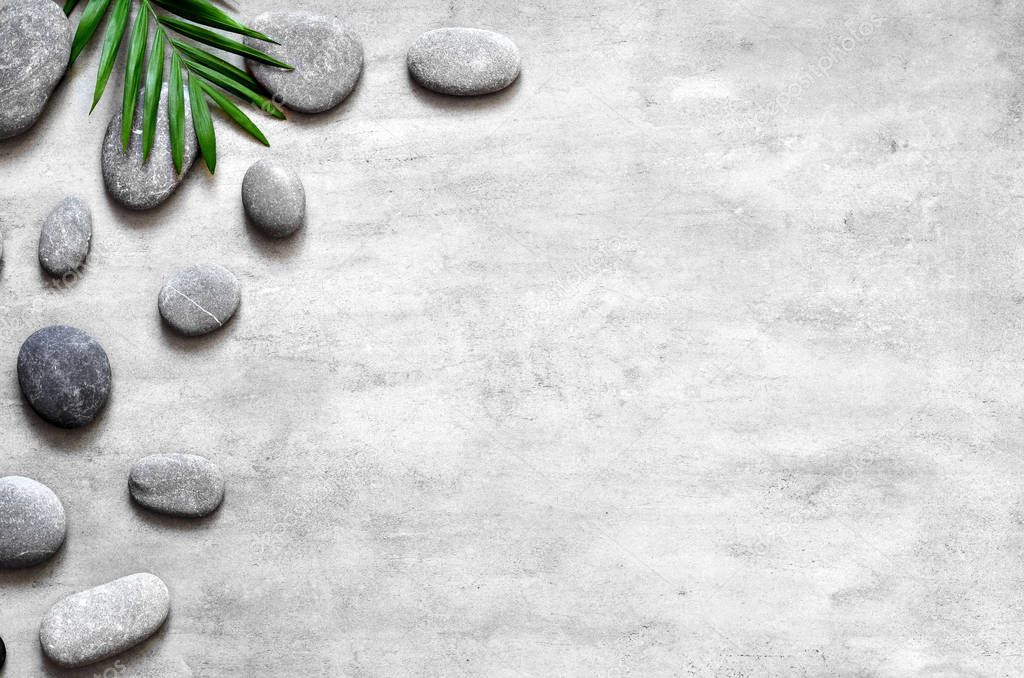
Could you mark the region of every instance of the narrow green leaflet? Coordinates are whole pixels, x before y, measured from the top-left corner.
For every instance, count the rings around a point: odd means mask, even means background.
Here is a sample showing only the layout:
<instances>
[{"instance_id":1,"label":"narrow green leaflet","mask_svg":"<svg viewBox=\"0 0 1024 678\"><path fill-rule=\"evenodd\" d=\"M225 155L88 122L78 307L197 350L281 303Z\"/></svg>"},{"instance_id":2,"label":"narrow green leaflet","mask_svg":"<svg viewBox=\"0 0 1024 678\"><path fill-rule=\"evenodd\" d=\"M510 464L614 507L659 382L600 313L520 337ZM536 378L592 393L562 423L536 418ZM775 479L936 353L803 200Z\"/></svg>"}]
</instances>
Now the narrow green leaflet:
<instances>
[{"instance_id":1,"label":"narrow green leaflet","mask_svg":"<svg viewBox=\"0 0 1024 678\"><path fill-rule=\"evenodd\" d=\"M272 101L252 90L234 81L218 72L186 59L185 63L189 70L197 73L211 82L232 93L251 102L273 117L280 119L285 119L285 114L275 106Z\"/></svg>"},{"instance_id":2,"label":"narrow green leaflet","mask_svg":"<svg viewBox=\"0 0 1024 678\"><path fill-rule=\"evenodd\" d=\"M245 113L226 97L211 86L204 83L203 88L217 106L235 122L240 127L267 147L271 144L259 129Z\"/></svg>"},{"instance_id":3,"label":"narrow green leaflet","mask_svg":"<svg viewBox=\"0 0 1024 678\"><path fill-rule=\"evenodd\" d=\"M69 61L69 67L74 63L97 29L110 4L110 0L89 0L81 18L73 40Z\"/></svg>"},{"instance_id":4,"label":"narrow green leaflet","mask_svg":"<svg viewBox=\"0 0 1024 678\"><path fill-rule=\"evenodd\" d=\"M71 14L71 13L79 3L79 0L67 0L64 5L63 10L66 16Z\"/></svg>"},{"instance_id":5,"label":"narrow green leaflet","mask_svg":"<svg viewBox=\"0 0 1024 678\"><path fill-rule=\"evenodd\" d=\"M153 0L154 3L183 18L191 20L204 25L251 37L276 44L272 39L262 33L249 28L240 23L206 0Z\"/></svg>"},{"instance_id":6,"label":"narrow green leaflet","mask_svg":"<svg viewBox=\"0 0 1024 678\"><path fill-rule=\"evenodd\" d=\"M100 62L91 110L95 108L102 96L114 64L127 23L132 3L132 0L116 0L116 4L107 25Z\"/></svg>"},{"instance_id":7,"label":"narrow green leaflet","mask_svg":"<svg viewBox=\"0 0 1024 678\"><path fill-rule=\"evenodd\" d=\"M243 70L217 56L180 41L171 39L171 44L189 59L219 72L254 90L258 91L262 88L254 78Z\"/></svg>"},{"instance_id":8,"label":"narrow green leaflet","mask_svg":"<svg viewBox=\"0 0 1024 678\"><path fill-rule=\"evenodd\" d=\"M165 43L164 32L158 29L156 32L148 63L144 92L143 139L143 161L147 160L151 151L154 142L158 109L163 80L163 76L165 52Z\"/></svg>"},{"instance_id":9,"label":"narrow green leaflet","mask_svg":"<svg viewBox=\"0 0 1024 678\"><path fill-rule=\"evenodd\" d=\"M168 114L169 134L173 161L177 174L181 173L183 163L185 124L184 103L184 97L181 60L178 54L174 53L171 58L168 97Z\"/></svg>"},{"instance_id":10,"label":"narrow green leaflet","mask_svg":"<svg viewBox=\"0 0 1024 678\"><path fill-rule=\"evenodd\" d=\"M122 150L127 150L130 140L138 92L149 29L147 4L141 4L132 31L125 72L123 90L122 117Z\"/></svg>"},{"instance_id":11,"label":"narrow green leaflet","mask_svg":"<svg viewBox=\"0 0 1024 678\"><path fill-rule=\"evenodd\" d=\"M243 56L273 66L288 70L294 70L291 66L263 52L204 28L174 18L162 16L158 19L160 23L180 34L216 48Z\"/></svg>"},{"instance_id":12,"label":"narrow green leaflet","mask_svg":"<svg viewBox=\"0 0 1024 678\"><path fill-rule=\"evenodd\" d=\"M216 162L216 138L210 113L199 76L190 73L188 79L189 96L194 128L199 147L208 168L211 173L215 172Z\"/></svg>"}]
</instances>

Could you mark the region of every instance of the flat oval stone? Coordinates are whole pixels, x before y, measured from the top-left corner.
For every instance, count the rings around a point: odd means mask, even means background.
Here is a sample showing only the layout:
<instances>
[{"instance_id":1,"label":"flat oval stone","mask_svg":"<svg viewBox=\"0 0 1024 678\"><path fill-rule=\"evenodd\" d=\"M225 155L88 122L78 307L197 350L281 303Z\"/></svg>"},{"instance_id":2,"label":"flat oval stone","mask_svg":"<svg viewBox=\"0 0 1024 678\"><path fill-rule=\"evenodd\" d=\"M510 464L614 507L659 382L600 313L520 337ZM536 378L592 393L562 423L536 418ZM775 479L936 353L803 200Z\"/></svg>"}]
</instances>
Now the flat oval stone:
<instances>
[{"instance_id":1,"label":"flat oval stone","mask_svg":"<svg viewBox=\"0 0 1024 678\"><path fill-rule=\"evenodd\" d=\"M92 219L90 210L84 201L74 195L63 199L50 213L43 224L38 245L38 256L41 265L46 272L53 276L64 276L82 267L90 248L92 233Z\"/></svg>"},{"instance_id":2,"label":"flat oval stone","mask_svg":"<svg viewBox=\"0 0 1024 678\"><path fill-rule=\"evenodd\" d=\"M305 194L302 182L297 173L292 169L272 160L264 159L253 164L245 174L242 185L242 197L244 210L253 223L266 234L272 237L284 237L292 234L302 227L305 214Z\"/></svg>"},{"instance_id":3,"label":"flat oval stone","mask_svg":"<svg viewBox=\"0 0 1024 678\"><path fill-rule=\"evenodd\" d=\"M508 37L492 31L472 28L441 28L422 34L412 45L407 56L407 64L411 75L420 85L438 93L463 96L488 94L504 89L513 83L520 74L521 60L518 48Z\"/></svg>"},{"instance_id":4,"label":"flat oval stone","mask_svg":"<svg viewBox=\"0 0 1024 678\"><path fill-rule=\"evenodd\" d=\"M216 264L199 264L178 270L167 279L159 294L158 305L161 315L170 326L186 336L197 336L209 333L223 326L234 314L240 304L240 288L237 279L230 271Z\"/></svg>"},{"instance_id":5,"label":"flat oval stone","mask_svg":"<svg viewBox=\"0 0 1024 678\"><path fill-rule=\"evenodd\" d=\"M172 158L167 115L167 85L163 86L158 110L156 128L152 150L147 160L143 162L142 125L142 111L145 98L139 95L128 150L122 151L121 136L122 117L120 112L115 114L108 125L101 152L102 175L107 192L116 201L129 209L140 210L150 209L161 204L171 196L196 159L197 153L197 144L191 120L191 112L186 93L185 114L185 140L181 176L176 173Z\"/></svg>"},{"instance_id":6,"label":"flat oval stone","mask_svg":"<svg viewBox=\"0 0 1024 678\"><path fill-rule=\"evenodd\" d=\"M106 404L111 388L111 371L107 356L101 345L88 334L76 328L67 326L51 326L39 330L28 337L22 345L18 357L17 370L21 391L35 411L43 418L53 424L67 428L84 426L92 421Z\"/></svg>"},{"instance_id":7,"label":"flat oval stone","mask_svg":"<svg viewBox=\"0 0 1024 678\"><path fill-rule=\"evenodd\" d=\"M0 0L0 90L3 94L3 105L0 109L0 139L16 136L30 129L39 118L53 90L64 74L69 59L72 39L72 27L59 6L51 0Z\"/></svg>"},{"instance_id":8,"label":"flat oval stone","mask_svg":"<svg viewBox=\"0 0 1024 678\"><path fill-rule=\"evenodd\" d=\"M337 18L296 11L262 13L254 18L249 25L280 43L276 45L248 37L244 39L248 46L262 51L294 67L291 71L246 59L246 64L253 77L274 96L274 100L295 111L303 113L319 113L335 107L351 93L361 74L363 63L363 48L359 39Z\"/></svg>"},{"instance_id":9,"label":"flat oval stone","mask_svg":"<svg viewBox=\"0 0 1024 678\"><path fill-rule=\"evenodd\" d=\"M62 503L52 490L37 481L19 476L0 477L0 568L9 569L28 567L41 563L53 556L60 548L66 537L66 517Z\"/></svg>"},{"instance_id":10,"label":"flat oval stone","mask_svg":"<svg viewBox=\"0 0 1024 678\"><path fill-rule=\"evenodd\" d=\"M143 458L132 468L129 478L129 488L133 499L142 505L157 512L180 517L203 517L215 511L223 501L225 488L224 480L219 468L211 461L201 456L175 453L153 455Z\"/></svg>"},{"instance_id":11,"label":"flat oval stone","mask_svg":"<svg viewBox=\"0 0 1024 678\"><path fill-rule=\"evenodd\" d=\"M49 658L64 668L76 668L107 659L134 647L154 634L166 620L170 610L170 594L164 582L153 574L141 573L121 578L109 583L66 597L51 607L42 619L39 635L44 652Z\"/></svg>"}]
</instances>

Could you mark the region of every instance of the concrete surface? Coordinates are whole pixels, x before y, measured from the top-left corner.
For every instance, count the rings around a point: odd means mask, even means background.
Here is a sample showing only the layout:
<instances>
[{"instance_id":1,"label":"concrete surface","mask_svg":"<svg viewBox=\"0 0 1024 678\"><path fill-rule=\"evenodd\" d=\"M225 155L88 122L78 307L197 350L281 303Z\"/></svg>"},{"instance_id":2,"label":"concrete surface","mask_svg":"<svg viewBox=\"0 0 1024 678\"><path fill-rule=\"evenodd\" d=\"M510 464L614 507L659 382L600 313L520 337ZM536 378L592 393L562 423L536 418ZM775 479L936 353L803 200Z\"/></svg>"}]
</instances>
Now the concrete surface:
<instances>
[{"instance_id":1,"label":"concrete surface","mask_svg":"<svg viewBox=\"0 0 1024 678\"><path fill-rule=\"evenodd\" d=\"M0 631L11 653L4 676L1018 676L1021 670L1024 561L1024 390L1024 180L1021 176L1024 98L1024 9L1000 0L657 2L342 2L300 0L295 7L337 10L364 39L368 65L354 96L333 114L262 122L274 145L266 151L219 122L220 162L215 179L199 166L164 209L140 215L118 209L104 197L97 156L114 95L91 118L86 115L97 53L78 65L33 133L0 146L0 217L4 238L0 474L27 474L54 488L68 508L69 542L50 565L0 577ZM130 654L75 674L44 664L35 635L43 612L62 595L144 569L161 576L173 591L172 618L156 637ZM14 367L19 343L35 328L57 322L80 326L104 342L114 370L114 394L101 422L85 431L65 433L42 423L19 397ZM522 80L499 96L464 102L424 93L408 82L404 50L422 31L445 25L485 26L513 36L525 55ZM230 483L223 509L199 524L167 520L132 507L125 482L132 463L147 454L179 451L208 455L222 465ZM199 340L182 340L161 327L155 300L166 273L204 259L229 266L243 282L242 310L224 331ZM292 241L270 242L245 227L238 188L249 164L270 154L298 165L309 197L309 226ZM34 257L38 228L49 209L68 191L88 198L95 217L94 253L80 281L50 288ZM269 0L251 0L249 15L277 6Z\"/></svg>"}]
</instances>

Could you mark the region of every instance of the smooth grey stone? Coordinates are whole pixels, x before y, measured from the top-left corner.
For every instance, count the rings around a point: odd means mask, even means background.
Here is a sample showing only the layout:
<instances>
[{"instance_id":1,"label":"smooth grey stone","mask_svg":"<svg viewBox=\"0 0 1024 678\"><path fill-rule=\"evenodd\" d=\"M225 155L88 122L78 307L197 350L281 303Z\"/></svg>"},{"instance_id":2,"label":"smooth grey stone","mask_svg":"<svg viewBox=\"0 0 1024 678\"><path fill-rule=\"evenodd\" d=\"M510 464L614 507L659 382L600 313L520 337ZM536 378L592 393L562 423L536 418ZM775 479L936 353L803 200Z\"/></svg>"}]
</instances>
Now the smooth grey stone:
<instances>
[{"instance_id":1,"label":"smooth grey stone","mask_svg":"<svg viewBox=\"0 0 1024 678\"><path fill-rule=\"evenodd\" d=\"M219 468L214 463L202 456L175 453L152 455L144 458L135 464L129 475L129 490L134 500L149 509L169 515L184 517L203 517L215 511L223 501L225 488L224 480Z\"/></svg>"},{"instance_id":2,"label":"smooth grey stone","mask_svg":"<svg viewBox=\"0 0 1024 678\"><path fill-rule=\"evenodd\" d=\"M102 346L88 334L76 328L67 326L51 326L39 330L29 336L21 346L17 364L18 378L22 392L35 411L43 418L53 424L67 428L79 427L90 423L106 404L111 388L111 373L108 358Z\"/></svg>"},{"instance_id":3,"label":"smooth grey stone","mask_svg":"<svg viewBox=\"0 0 1024 678\"><path fill-rule=\"evenodd\" d=\"M52 490L35 480L18 476L0 477L0 568L12 569L32 566L43 562L53 556L63 544L66 534L66 517L62 503Z\"/></svg>"},{"instance_id":4,"label":"smooth grey stone","mask_svg":"<svg viewBox=\"0 0 1024 678\"><path fill-rule=\"evenodd\" d=\"M178 270L167 279L159 294L158 305L161 315L170 326L186 336L199 336L218 329L232 317L240 304L240 287L237 279L230 271L216 264L199 264Z\"/></svg>"},{"instance_id":5,"label":"smooth grey stone","mask_svg":"<svg viewBox=\"0 0 1024 678\"><path fill-rule=\"evenodd\" d=\"M336 18L297 11L260 13L249 25L281 44L276 45L248 37L243 40L249 46L262 51L294 67L291 71L246 59L246 64L253 77L274 96L274 100L295 111L303 113L317 113L329 110L342 102L352 91L360 76L363 64L363 47L358 37Z\"/></svg>"},{"instance_id":6,"label":"smooth grey stone","mask_svg":"<svg viewBox=\"0 0 1024 678\"><path fill-rule=\"evenodd\" d=\"M305 193L301 180L295 171L273 160L263 159L253 164L245 174L242 185L242 195L244 210L253 223L263 232L273 237L284 237L292 234L302 227L305 214Z\"/></svg>"},{"instance_id":7,"label":"smooth grey stone","mask_svg":"<svg viewBox=\"0 0 1024 678\"><path fill-rule=\"evenodd\" d=\"M38 245L38 256L41 265L46 272L53 276L63 276L80 268L85 261L90 248L92 233L92 218L89 208L83 200L73 195L63 199L50 213L43 224Z\"/></svg>"},{"instance_id":8,"label":"smooth grey stone","mask_svg":"<svg viewBox=\"0 0 1024 678\"><path fill-rule=\"evenodd\" d=\"M124 577L111 582L64 598L51 607L43 617L39 633L41 644L46 656L64 668L76 668L107 659L134 647L154 634L166 620L170 610L170 596L168 588L160 578L148 573L141 573Z\"/></svg>"},{"instance_id":9,"label":"smooth grey stone","mask_svg":"<svg viewBox=\"0 0 1024 678\"><path fill-rule=\"evenodd\" d=\"M492 31L470 28L440 28L423 34L412 44L407 56L407 64L411 75L423 87L442 94L464 96L488 94L504 89L513 83L520 74L521 60L518 48L508 37Z\"/></svg>"},{"instance_id":10,"label":"smooth grey stone","mask_svg":"<svg viewBox=\"0 0 1024 678\"><path fill-rule=\"evenodd\" d=\"M0 108L0 140L15 136L29 130L39 118L52 92L64 74L70 55L73 28L58 5L51 0L0 0L0 88L3 104Z\"/></svg>"},{"instance_id":11,"label":"smooth grey stone","mask_svg":"<svg viewBox=\"0 0 1024 678\"><path fill-rule=\"evenodd\" d=\"M150 209L161 204L171 196L197 157L197 143L194 133L187 91L185 95L185 140L181 176L175 172L171 150L167 111L167 99L168 87L164 84L161 95L152 150L147 160L143 163L142 123L143 95L139 94L128 151L122 151L121 136L122 117L120 112L115 114L108 125L101 152L102 175L107 192L116 201L129 209L140 210Z\"/></svg>"}]
</instances>

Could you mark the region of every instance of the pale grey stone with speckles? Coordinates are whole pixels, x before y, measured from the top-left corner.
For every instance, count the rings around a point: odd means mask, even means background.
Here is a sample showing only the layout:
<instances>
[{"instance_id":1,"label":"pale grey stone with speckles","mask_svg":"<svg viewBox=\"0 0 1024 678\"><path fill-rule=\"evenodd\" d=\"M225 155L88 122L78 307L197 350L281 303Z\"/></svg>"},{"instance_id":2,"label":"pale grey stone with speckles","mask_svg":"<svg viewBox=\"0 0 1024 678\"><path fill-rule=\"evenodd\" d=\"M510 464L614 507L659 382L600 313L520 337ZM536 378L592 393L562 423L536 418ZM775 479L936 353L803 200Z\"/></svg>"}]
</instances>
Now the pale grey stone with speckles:
<instances>
[{"instance_id":1,"label":"pale grey stone with speckles","mask_svg":"<svg viewBox=\"0 0 1024 678\"><path fill-rule=\"evenodd\" d=\"M170 326L186 336L199 336L218 329L230 319L237 309L240 301L240 288L237 278L229 271L218 264L197 264L177 271L168 278L160 291L158 305L161 315Z\"/></svg>"},{"instance_id":2,"label":"pale grey stone with speckles","mask_svg":"<svg viewBox=\"0 0 1024 678\"><path fill-rule=\"evenodd\" d=\"M19 476L0 477L0 567L9 569L33 566L50 558L59 550L66 536L66 519L63 505L54 492L44 485L34 480Z\"/></svg>"},{"instance_id":3,"label":"pale grey stone with speckles","mask_svg":"<svg viewBox=\"0 0 1024 678\"><path fill-rule=\"evenodd\" d=\"M89 252L92 235L92 218L88 205L75 195L64 198L50 213L42 225L38 247L38 258L43 269L52 276L63 276L76 270L83 265Z\"/></svg>"},{"instance_id":4,"label":"pale grey stone with speckles","mask_svg":"<svg viewBox=\"0 0 1024 678\"><path fill-rule=\"evenodd\" d=\"M0 92L3 104L0 108L0 139L16 136L30 129L39 118L53 90L64 74L70 54L72 35L71 25L57 4L50 0L0 0Z\"/></svg>"},{"instance_id":5,"label":"pale grey stone with speckles","mask_svg":"<svg viewBox=\"0 0 1024 678\"><path fill-rule=\"evenodd\" d=\"M144 458L135 464L129 475L129 490L135 501L151 510L170 515L184 517L202 517L215 511L223 501L225 488L223 476L216 464L203 456L173 453L152 455Z\"/></svg>"},{"instance_id":6,"label":"pale grey stone with speckles","mask_svg":"<svg viewBox=\"0 0 1024 678\"><path fill-rule=\"evenodd\" d=\"M455 27L432 30L419 36L408 51L407 64L411 75L418 83L430 90L444 94L463 96L488 94L504 89L513 83L520 74L521 60L519 50L512 40L502 34L487 30Z\"/></svg>"},{"instance_id":7,"label":"pale grey stone with speckles","mask_svg":"<svg viewBox=\"0 0 1024 678\"><path fill-rule=\"evenodd\" d=\"M127 153L122 148L121 128L123 119L120 112L115 114L108 125L101 152L102 175L107 192L115 201L128 208L138 210L150 209L159 205L172 195L197 157L197 144L192 125L191 112L186 93L185 112L185 140L181 176L175 171L171 150L167 112L167 85L163 86L159 105L153 146L149 157L143 162L142 123L142 112L144 97L140 94L136 108L131 137Z\"/></svg>"},{"instance_id":8,"label":"pale grey stone with speckles","mask_svg":"<svg viewBox=\"0 0 1024 678\"><path fill-rule=\"evenodd\" d=\"M17 371L21 391L32 407L42 418L57 426L71 428L83 426L93 421L107 402L111 388L111 373L108 358L102 346L91 336L79 329L67 326L51 326L36 331L24 341L18 354Z\"/></svg>"},{"instance_id":9,"label":"pale grey stone with speckles","mask_svg":"<svg viewBox=\"0 0 1024 678\"><path fill-rule=\"evenodd\" d=\"M247 59L246 63L253 76L286 107L302 113L319 113L335 107L351 93L361 74L363 63L363 47L358 37L337 18L298 11L262 13L251 21L251 27L266 34L280 44L273 44L248 37L244 40L249 46L261 50L295 68L291 71Z\"/></svg>"},{"instance_id":10,"label":"pale grey stone with speckles","mask_svg":"<svg viewBox=\"0 0 1024 678\"><path fill-rule=\"evenodd\" d=\"M48 658L65 668L81 667L115 656L137 645L154 634L166 620L170 610L170 593L165 583L154 575L140 572L66 597L52 606L43 617L39 633L41 645Z\"/></svg>"},{"instance_id":11,"label":"pale grey stone with speckles","mask_svg":"<svg viewBox=\"0 0 1024 678\"><path fill-rule=\"evenodd\" d=\"M245 174L242 185L242 196L244 209L249 218L261 231L273 237L284 237L292 234L302 227L305 214L305 194L302 182L298 175L293 169L273 160L263 159L253 164Z\"/></svg>"}]
</instances>

